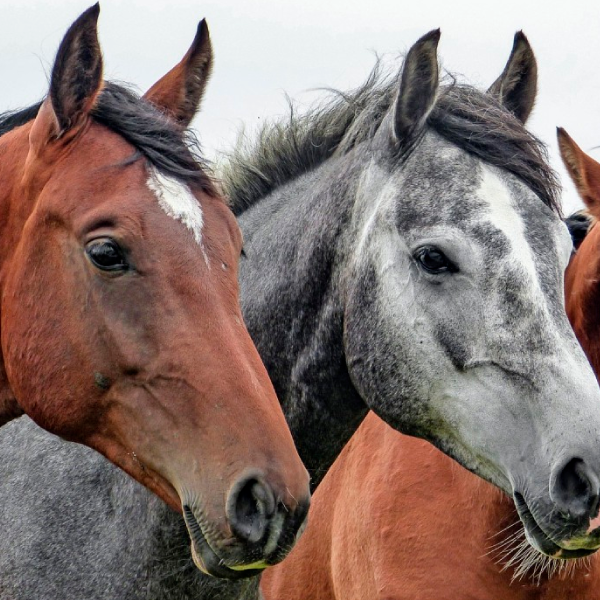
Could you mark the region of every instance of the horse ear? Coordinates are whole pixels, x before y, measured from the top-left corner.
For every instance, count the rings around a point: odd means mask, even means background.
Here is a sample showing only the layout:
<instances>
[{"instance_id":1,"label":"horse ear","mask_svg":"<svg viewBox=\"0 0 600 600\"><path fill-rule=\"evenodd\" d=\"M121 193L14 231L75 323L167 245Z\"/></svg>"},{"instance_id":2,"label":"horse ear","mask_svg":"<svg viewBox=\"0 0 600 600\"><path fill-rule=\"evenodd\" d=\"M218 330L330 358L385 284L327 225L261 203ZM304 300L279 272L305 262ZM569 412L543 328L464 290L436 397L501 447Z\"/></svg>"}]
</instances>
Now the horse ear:
<instances>
[{"instance_id":1,"label":"horse ear","mask_svg":"<svg viewBox=\"0 0 600 600\"><path fill-rule=\"evenodd\" d=\"M69 139L79 131L86 121L87 117L93 106L102 84L102 57L97 35L97 21L99 13L99 4L95 4L84 12L71 26L60 44L52 70L49 95L42 105L33 125L30 139L33 145L42 147L50 140L55 140L60 138Z\"/></svg>"},{"instance_id":2,"label":"horse ear","mask_svg":"<svg viewBox=\"0 0 600 600\"><path fill-rule=\"evenodd\" d=\"M404 61L400 82L400 87L395 107L394 130L397 141L401 146L409 145L417 137L424 126L428 116L434 105L439 84L439 70L437 56L437 48L440 37L440 29L429 32L418 40L410 49Z\"/></svg>"},{"instance_id":3,"label":"horse ear","mask_svg":"<svg viewBox=\"0 0 600 600\"><path fill-rule=\"evenodd\" d=\"M519 119L522 123L526 122L533 109L537 92L537 63L529 42L523 32L519 31L515 34L513 46L510 56L502 73L490 87L488 93L497 97L503 105Z\"/></svg>"},{"instance_id":4,"label":"horse ear","mask_svg":"<svg viewBox=\"0 0 600 600\"><path fill-rule=\"evenodd\" d=\"M190 123L198 110L208 81L210 77L213 63L213 57L212 46L206 21L203 19L198 26L196 35L190 48L182 60L147 91L144 98L174 118L185 129Z\"/></svg>"},{"instance_id":5,"label":"horse ear","mask_svg":"<svg viewBox=\"0 0 600 600\"><path fill-rule=\"evenodd\" d=\"M572 139L563 128L557 128L558 143L561 157L570 176L576 187L579 194L593 216L600 219L600 164L584 152Z\"/></svg>"},{"instance_id":6,"label":"horse ear","mask_svg":"<svg viewBox=\"0 0 600 600\"><path fill-rule=\"evenodd\" d=\"M59 128L59 136L76 126L86 117L93 105L102 83L102 58L97 33L97 20L99 15L100 5L96 3L82 14L70 27L60 45L52 71L50 86L50 97Z\"/></svg>"}]
</instances>

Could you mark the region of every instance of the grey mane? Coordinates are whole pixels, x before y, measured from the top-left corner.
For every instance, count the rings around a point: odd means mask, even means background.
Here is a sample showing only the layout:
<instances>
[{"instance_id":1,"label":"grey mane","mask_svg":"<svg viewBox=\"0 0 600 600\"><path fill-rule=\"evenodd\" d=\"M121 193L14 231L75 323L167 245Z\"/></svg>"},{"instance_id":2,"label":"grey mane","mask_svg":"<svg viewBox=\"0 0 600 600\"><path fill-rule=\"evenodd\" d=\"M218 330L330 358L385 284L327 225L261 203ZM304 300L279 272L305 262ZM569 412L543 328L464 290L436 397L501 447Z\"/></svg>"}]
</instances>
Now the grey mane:
<instances>
[{"instance_id":1,"label":"grey mane","mask_svg":"<svg viewBox=\"0 0 600 600\"><path fill-rule=\"evenodd\" d=\"M346 93L332 90L330 100L313 108L303 115L297 117L292 106L288 120L267 124L259 131L258 138L252 145L241 144L232 153L222 172L224 189L229 197L233 212L238 215L280 186L313 169L331 157L345 155L358 145L372 139L395 101L398 86L397 77L383 77L379 60L365 83L355 90ZM546 147L491 95L483 93L468 85L459 84L452 78L451 82L441 87L435 106L428 119L428 126L452 143L490 164L508 170L530 187L548 207L559 212L559 187L556 175L549 166Z\"/></svg>"}]
</instances>

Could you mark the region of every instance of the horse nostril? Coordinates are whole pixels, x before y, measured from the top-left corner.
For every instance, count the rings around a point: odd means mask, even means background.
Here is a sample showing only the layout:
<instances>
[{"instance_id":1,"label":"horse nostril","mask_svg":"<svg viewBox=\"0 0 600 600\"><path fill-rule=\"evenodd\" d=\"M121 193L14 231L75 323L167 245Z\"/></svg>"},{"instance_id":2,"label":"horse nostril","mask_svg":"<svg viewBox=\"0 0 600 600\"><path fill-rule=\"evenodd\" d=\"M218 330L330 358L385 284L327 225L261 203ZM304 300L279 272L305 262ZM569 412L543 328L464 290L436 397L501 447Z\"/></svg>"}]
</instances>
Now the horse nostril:
<instances>
[{"instance_id":1,"label":"horse nostril","mask_svg":"<svg viewBox=\"0 0 600 600\"><path fill-rule=\"evenodd\" d=\"M255 543L261 540L265 534L270 520L274 513L276 505L274 495L269 486L255 478L251 477L237 482L231 492L227 504L227 513L232 531L237 537L247 542Z\"/></svg>"},{"instance_id":2,"label":"horse nostril","mask_svg":"<svg viewBox=\"0 0 600 600\"><path fill-rule=\"evenodd\" d=\"M555 479L552 491L553 500L561 510L576 518L587 517L595 517L597 513L600 499L599 481L597 476L587 464L582 459L574 458L569 461L558 473Z\"/></svg>"}]
</instances>

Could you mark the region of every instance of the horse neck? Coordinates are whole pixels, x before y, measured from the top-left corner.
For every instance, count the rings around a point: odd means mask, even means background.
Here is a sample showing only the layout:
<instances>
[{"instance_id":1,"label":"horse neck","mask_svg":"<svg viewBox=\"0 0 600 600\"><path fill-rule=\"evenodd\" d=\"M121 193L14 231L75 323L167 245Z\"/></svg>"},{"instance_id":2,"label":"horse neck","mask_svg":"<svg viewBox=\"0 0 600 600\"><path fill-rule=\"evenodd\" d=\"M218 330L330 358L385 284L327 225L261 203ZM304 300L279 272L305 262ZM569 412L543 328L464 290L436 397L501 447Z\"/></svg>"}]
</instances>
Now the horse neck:
<instances>
[{"instance_id":1,"label":"horse neck","mask_svg":"<svg viewBox=\"0 0 600 600\"><path fill-rule=\"evenodd\" d=\"M244 236L246 257L241 262L241 297L246 323L273 382L301 457L311 474L313 487L317 485L366 414L367 409L351 382L346 365L343 344L343 305L340 293L340 272L343 265L346 227L352 208L354 178L349 176L347 156L329 161L313 171L276 190L241 215L240 222Z\"/></svg>"}]
</instances>

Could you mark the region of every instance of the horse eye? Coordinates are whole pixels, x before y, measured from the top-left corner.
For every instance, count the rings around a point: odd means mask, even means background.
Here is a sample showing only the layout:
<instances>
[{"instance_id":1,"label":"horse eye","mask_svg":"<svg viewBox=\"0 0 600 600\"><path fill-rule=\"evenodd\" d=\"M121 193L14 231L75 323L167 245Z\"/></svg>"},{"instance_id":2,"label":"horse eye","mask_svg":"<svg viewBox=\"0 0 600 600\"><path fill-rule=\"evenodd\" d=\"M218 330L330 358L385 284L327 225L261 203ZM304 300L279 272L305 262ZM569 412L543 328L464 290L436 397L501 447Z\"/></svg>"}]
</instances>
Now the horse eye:
<instances>
[{"instance_id":1,"label":"horse eye","mask_svg":"<svg viewBox=\"0 0 600 600\"><path fill-rule=\"evenodd\" d=\"M433 246L425 246L420 248L415 252L414 256L419 265L427 272L432 274L453 273L458 272L458 267L448 259L442 251Z\"/></svg>"},{"instance_id":2,"label":"horse eye","mask_svg":"<svg viewBox=\"0 0 600 600\"><path fill-rule=\"evenodd\" d=\"M128 266L124 253L116 241L109 238L95 240L89 243L86 248L86 252L93 265L104 271L123 271L127 270Z\"/></svg>"}]
</instances>

